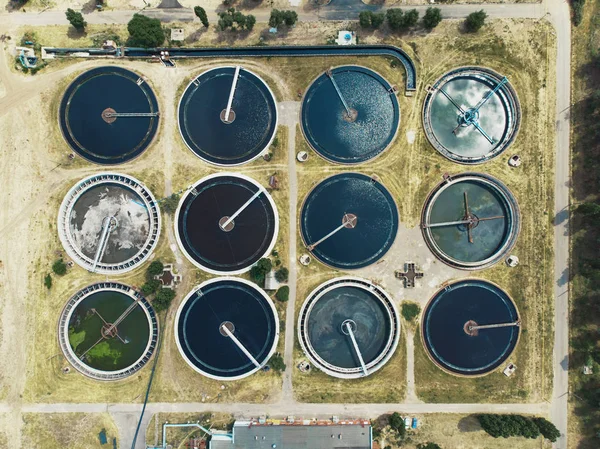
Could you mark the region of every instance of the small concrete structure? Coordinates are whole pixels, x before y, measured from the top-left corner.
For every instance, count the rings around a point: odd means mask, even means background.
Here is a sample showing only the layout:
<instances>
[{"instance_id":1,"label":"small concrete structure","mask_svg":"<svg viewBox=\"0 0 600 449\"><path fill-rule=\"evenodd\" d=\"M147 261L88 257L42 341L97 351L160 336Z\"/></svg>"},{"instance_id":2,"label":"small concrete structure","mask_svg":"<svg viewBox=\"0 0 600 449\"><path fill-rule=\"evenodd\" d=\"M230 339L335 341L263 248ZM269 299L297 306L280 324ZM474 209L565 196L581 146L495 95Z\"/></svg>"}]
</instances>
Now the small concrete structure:
<instances>
[{"instance_id":1,"label":"small concrete structure","mask_svg":"<svg viewBox=\"0 0 600 449\"><path fill-rule=\"evenodd\" d=\"M266 274L264 284L264 289L267 290L277 290L281 285L281 284L276 278L275 274L275 270L271 270L270 272Z\"/></svg>"},{"instance_id":2,"label":"small concrete structure","mask_svg":"<svg viewBox=\"0 0 600 449\"><path fill-rule=\"evenodd\" d=\"M508 162L509 166L513 167L514 168L518 167L521 165L522 161L519 155L513 155L509 160Z\"/></svg>"},{"instance_id":3,"label":"small concrete structure","mask_svg":"<svg viewBox=\"0 0 600 449\"><path fill-rule=\"evenodd\" d=\"M300 256L299 260L302 265L307 266L309 265L311 261L311 257L307 254L304 254Z\"/></svg>"},{"instance_id":4,"label":"small concrete structure","mask_svg":"<svg viewBox=\"0 0 600 449\"><path fill-rule=\"evenodd\" d=\"M185 37L184 34L184 29L180 28L172 28L171 31L171 41L183 41Z\"/></svg>"},{"instance_id":5,"label":"small concrete structure","mask_svg":"<svg viewBox=\"0 0 600 449\"><path fill-rule=\"evenodd\" d=\"M181 274L175 274L173 264L166 264L163 269L162 273L154 276L154 279L159 280L164 288L174 289L176 285L181 282L182 278Z\"/></svg>"},{"instance_id":6,"label":"small concrete structure","mask_svg":"<svg viewBox=\"0 0 600 449\"><path fill-rule=\"evenodd\" d=\"M512 267L516 267L519 263L519 259L517 256L511 255L506 259L506 262L507 266Z\"/></svg>"},{"instance_id":7,"label":"small concrete structure","mask_svg":"<svg viewBox=\"0 0 600 449\"><path fill-rule=\"evenodd\" d=\"M404 272L395 271L395 277L398 278L403 279L404 288L415 288L415 280L423 277L423 272L419 272L416 268L415 263L411 262L404 263Z\"/></svg>"},{"instance_id":8,"label":"small concrete structure","mask_svg":"<svg viewBox=\"0 0 600 449\"><path fill-rule=\"evenodd\" d=\"M297 155L297 159L299 162L303 162L307 161L309 156L307 151L299 151Z\"/></svg>"},{"instance_id":9,"label":"small concrete structure","mask_svg":"<svg viewBox=\"0 0 600 449\"><path fill-rule=\"evenodd\" d=\"M339 45L355 45L357 44L356 40L356 36L355 32L351 31L339 31L338 33L338 37L335 42Z\"/></svg>"},{"instance_id":10,"label":"small concrete structure","mask_svg":"<svg viewBox=\"0 0 600 449\"><path fill-rule=\"evenodd\" d=\"M278 177L274 174L275 175L270 176L269 181L269 187L274 190L278 190L279 188L279 181Z\"/></svg>"},{"instance_id":11,"label":"small concrete structure","mask_svg":"<svg viewBox=\"0 0 600 449\"><path fill-rule=\"evenodd\" d=\"M589 375L593 374L593 370L592 366L588 365L585 365L583 368L583 374L585 375Z\"/></svg>"},{"instance_id":12,"label":"small concrete structure","mask_svg":"<svg viewBox=\"0 0 600 449\"><path fill-rule=\"evenodd\" d=\"M504 369L503 374L508 377L512 376L516 370L517 366L511 363Z\"/></svg>"}]
</instances>

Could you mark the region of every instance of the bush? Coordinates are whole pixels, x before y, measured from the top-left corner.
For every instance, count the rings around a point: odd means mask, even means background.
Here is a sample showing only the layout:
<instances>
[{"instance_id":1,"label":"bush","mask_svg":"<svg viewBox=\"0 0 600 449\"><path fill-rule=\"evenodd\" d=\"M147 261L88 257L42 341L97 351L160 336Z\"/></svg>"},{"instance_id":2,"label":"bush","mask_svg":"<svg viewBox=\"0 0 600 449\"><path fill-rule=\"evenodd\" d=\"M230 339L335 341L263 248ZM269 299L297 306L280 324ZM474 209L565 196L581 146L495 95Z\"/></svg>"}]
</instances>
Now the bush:
<instances>
[{"instance_id":1,"label":"bush","mask_svg":"<svg viewBox=\"0 0 600 449\"><path fill-rule=\"evenodd\" d=\"M133 18L129 21L127 28L130 36L128 40L128 46L149 48L154 47L158 47L162 45L165 39L164 31L159 20L150 18L140 14L134 14Z\"/></svg>"},{"instance_id":2,"label":"bush","mask_svg":"<svg viewBox=\"0 0 600 449\"><path fill-rule=\"evenodd\" d=\"M161 209L165 212L169 214L174 214L177 209L179 202L180 198L180 194L173 193L173 194L161 201Z\"/></svg>"},{"instance_id":3,"label":"bush","mask_svg":"<svg viewBox=\"0 0 600 449\"><path fill-rule=\"evenodd\" d=\"M476 416L484 431L495 438L502 437L507 438L513 436L520 436L533 439L540 435L540 431L532 419L519 415L501 415L486 414Z\"/></svg>"},{"instance_id":4,"label":"bush","mask_svg":"<svg viewBox=\"0 0 600 449\"><path fill-rule=\"evenodd\" d=\"M170 305L176 294L174 290L165 288L162 288L158 290L152 303L156 312L160 312L160 311L168 309Z\"/></svg>"},{"instance_id":5,"label":"bush","mask_svg":"<svg viewBox=\"0 0 600 449\"><path fill-rule=\"evenodd\" d=\"M547 439L552 442L555 442L560 436L560 432L554 424L544 418L533 418L533 421L538 428L543 437Z\"/></svg>"},{"instance_id":6,"label":"bush","mask_svg":"<svg viewBox=\"0 0 600 449\"><path fill-rule=\"evenodd\" d=\"M79 31L83 31L87 24L80 12L77 12L70 8L66 9L66 17L69 22L73 27Z\"/></svg>"},{"instance_id":7,"label":"bush","mask_svg":"<svg viewBox=\"0 0 600 449\"><path fill-rule=\"evenodd\" d=\"M286 367L283 358L280 354L274 354L269 361L268 364L274 371L279 372L285 371Z\"/></svg>"},{"instance_id":8,"label":"bush","mask_svg":"<svg viewBox=\"0 0 600 449\"><path fill-rule=\"evenodd\" d=\"M247 15L246 17L246 21L245 26L246 30L251 31L253 28L256 22L256 19L254 15Z\"/></svg>"},{"instance_id":9,"label":"bush","mask_svg":"<svg viewBox=\"0 0 600 449\"><path fill-rule=\"evenodd\" d=\"M479 10L481 11L474 12L468 15L465 21L465 27L468 32L476 32L480 30L483 26L488 15L483 10Z\"/></svg>"},{"instance_id":10,"label":"bush","mask_svg":"<svg viewBox=\"0 0 600 449\"><path fill-rule=\"evenodd\" d=\"M44 279L44 284L48 290L49 289L52 287L52 278L50 274L47 274Z\"/></svg>"},{"instance_id":11,"label":"bush","mask_svg":"<svg viewBox=\"0 0 600 449\"><path fill-rule=\"evenodd\" d=\"M276 293L276 297L279 301L283 302L287 302L289 298L289 294L290 290L288 286L283 286L278 289Z\"/></svg>"},{"instance_id":12,"label":"bush","mask_svg":"<svg viewBox=\"0 0 600 449\"><path fill-rule=\"evenodd\" d=\"M585 0L573 0L572 2L573 14L573 22L575 26L578 26L581 22L583 18L583 11Z\"/></svg>"},{"instance_id":13,"label":"bush","mask_svg":"<svg viewBox=\"0 0 600 449\"><path fill-rule=\"evenodd\" d=\"M418 304L410 302L403 302L401 306L401 313L405 320L409 322L414 320L418 316L420 312L420 308Z\"/></svg>"},{"instance_id":14,"label":"bush","mask_svg":"<svg viewBox=\"0 0 600 449\"><path fill-rule=\"evenodd\" d=\"M577 209L576 207L576 212L581 214L585 216L589 216L593 217L596 216L600 216L600 204L590 202L586 202L578 205Z\"/></svg>"},{"instance_id":15,"label":"bush","mask_svg":"<svg viewBox=\"0 0 600 449\"><path fill-rule=\"evenodd\" d=\"M66 274L67 270L67 266L63 260L62 258L54 262L52 266L52 269L55 274L62 276Z\"/></svg>"},{"instance_id":16,"label":"bush","mask_svg":"<svg viewBox=\"0 0 600 449\"><path fill-rule=\"evenodd\" d=\"M195 15L199 18L204 27L208 28L209 24L207 16L205 9L199 6L195 6L197 7L194 7L194 11Z\"/></svg>"},{"instance_id":17,"label":"bush","mask_svg":"<svg viewBox=\"0 0 600 449\"><path fill-rule=\"evenodd\" d=\"M266 258L262 258L252 267L250 271L250 275L251 279L257 283L264 283L265 277L267 273L271 271L272 267L272 263L270 259Z\"/></svg>"},{"instance_id":18,"label":"bush","mask_svg":"<svg viewBox=\"0 0 600 449\"><path fill-rule=\"evenodd\" d=\"M422 21L423 25L426 29L430 30L434 28L442 21L442 17L441 10L438 8L429 7L426 11Z\"/></svg>"},{"instance_id":19,"label":"bush","mask_svg":"<svg viewBox=\"0 0 600 449\"><path fill-rule=\"evenodd\" d=\"M141 288L141 291L144 296L148 296L154 293L160 288L161 284L160 280L155 279L151 279L144 283Z\"/></svg>"},{"instance_id":20,"label":"bush","mask_svg":"<svg viewBox=\"0 0 600 449\"><path fill-rule=\"evenodd\" d=\"M286 282L287 282L289 274L289 270L285 267L282 267L276 271L275 276L276 280L281 283Z\"/></svg>"},{"instance_id":21,"label":"bush","mask_svg":"<svg viewBox=\"0 0 600 449\"><path fill-rule=\"evenodd\" d=\"M401 417L399 413L395 412L390 416L388 423L389 422L390 427L397 432L400 437L402 438L406 435L406 430L403 418Z\"/></svg>"},{"instance_id":22,"label":"bush","mask_svg":"<svg viewBox=\"0 0 600 449\"><path fill-rule=\"evenodd\" d=\"M159 260L155 260L157 261L153 261L148 267L147 270L147 274L149 278L152 278L153 276L162 274L162 273L164 269L164 264Z\"/></svg>"}]
</instances>

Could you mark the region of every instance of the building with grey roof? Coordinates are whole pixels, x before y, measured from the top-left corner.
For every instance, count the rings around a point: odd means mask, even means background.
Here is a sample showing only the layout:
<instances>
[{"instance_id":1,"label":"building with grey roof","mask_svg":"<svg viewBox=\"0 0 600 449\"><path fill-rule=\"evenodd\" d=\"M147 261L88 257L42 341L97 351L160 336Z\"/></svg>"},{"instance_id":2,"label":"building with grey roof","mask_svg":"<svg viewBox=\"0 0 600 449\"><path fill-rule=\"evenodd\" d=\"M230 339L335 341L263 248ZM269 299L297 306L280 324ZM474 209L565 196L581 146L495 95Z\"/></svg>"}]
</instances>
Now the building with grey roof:
<instances>
[{"instance_id":1,"label":"building with grey roof","mask_svg":"<svg viewBox=\"0 0 600 449\"><path fill-rule=\"evenodd\" d=\"M295 424L286 423L276 424L272 422L265 424L258 424L254 421L236 421L234 425L232 435L213 435L210 442L209 449L372 449L372 431L370 423L366 421L357 424L356 421L346 424L325 424L312 421L302 421Z\"/></svg>"}]
</instances>

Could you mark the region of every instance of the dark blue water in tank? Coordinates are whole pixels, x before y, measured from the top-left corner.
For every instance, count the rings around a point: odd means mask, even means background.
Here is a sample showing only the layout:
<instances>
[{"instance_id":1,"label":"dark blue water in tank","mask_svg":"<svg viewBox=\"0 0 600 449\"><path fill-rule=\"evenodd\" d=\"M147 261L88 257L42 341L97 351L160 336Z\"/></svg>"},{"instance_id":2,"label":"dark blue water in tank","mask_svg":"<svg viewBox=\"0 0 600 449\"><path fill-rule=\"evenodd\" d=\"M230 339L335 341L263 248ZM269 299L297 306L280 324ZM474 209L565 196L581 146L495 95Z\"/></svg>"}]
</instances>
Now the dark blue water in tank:
<instances>
[{"instance_id":1,"label":"dark blue water in tank","mask_svg":"<svg viewBox=\"0 0 600 449\"><path fill-rule=\"evenodd\" d=\"M60 126L64 137L75 152L89 161L100 164L118 164L126 162L140 155L152 141L158 126L158 116L150 117L119 117L112 123L107 123L102 117L102 112L109 107L120 113L149 113L158 112L158 103L152 90L146 82L137 85L140 75L119 67L100 67L88 71L76 78L67 89L61 102L59 113Z\"/></svg>"},{"instance_id":2,"label":"dark blue water in tank","mask_svg":"<svg viewBox=\"0 0 600 449\"><path fill-rule=\"evenodd\" d=\"M318 241L342 224L343 215L348 213L357 215L357 223L355 228L351 229L344 228L314 248L312 252L322 263L341 269L355 269L364 267L377 261L389 250L395 238L398 227L398 212L393 198L382 184L365 175L357 173L343 173L328 178L320 183L308 194L301 211L301 231L304 242L307 246Z\"/></svg>"},{"instance_id":3,"label":"dark blue water in tank","mask_svg":"<svg viewBox=\"0 0 600 449\"><path fill-rule=\"evenodd\" d=\"M513 322L519 319L515 305L505 292L494 285L484 281L470 280L455 283L438 293L431 301L424 314L423 323L424 342L431 356L445 369L462 375L476 375L486 373L501 365L511 354L517 342L519 334L519 327L508 327L480 330L478 336L470 336L464 330L464 324L473 319L479 325Z\"/></svg>"},{"instance_id":4,"label":"dark blue water in tank","mask_svg":"<svg viewBox=\"0 0 600 449\"><path fill-rule=\"evenodd\" d=\"M236 377L253 370L255 366L230 338L221 334L219 330L222 323L226 321L232 322L235 328L233 332L236 337L260 364L264 362L276 340L276 317L266 299L256 289L238 281L222 280L205 286L188 299L182 308L177 326L178 337L183 351L188 359L200 370L211 375L223 377Z\"/></svg>"},{"instance_id":5,"label":"dark blue water in tank","mask_svg":"<svg viewBox=\"0 0 600 449\"><path fill-rule=\"evenodd\" d=\"M258 188L251 182L241 178L224 175L207 180L195 187L197 195L190 193L184 199L179 212L177 225L181 242L187 253L197 262L205 267L216 271L231 272L246 268L257 262L266 252L275 236L275 211L264 193L259 196L235 218L233 230L224 232L219 225L219 220L225 216L231 216L257 192Z\"/></svg>"},{"instance_id":6,"label":"dark blue water in tank","mask_svg":"<svg viewBox=\"0 0 600 449\"><path fill-rule=\"evenodd\" d=\"M236 165L250 161L264 150L271 140L276 130L276 121L277 113L275 100L265 83L254 74L243 69L240 72L232 105L236 119L228 125L221 120L221 112L226 109L235 71L235 67L224 67L208 71L196 78L185 91L181 100L178 113L180 131L187 145L201 158L211 163L223 165Z\"/></svg>"},{"instance_id":7,"label":"dark blue water in tank","mask_svg":"<svg viewBox=\"0 0 600 449\"><path fill-rule=\"evenodd\" d=\"M344 286L329 291L319 298L312 308L307 321L308 337L313 348L319 356L327 362L335 366L345 368L355 368L361 366L349 336L342 332L342 324L345 320L352 319L357 325L353 329L356 340L364 360L367 365L379 356L385 348L390 335L391 325L389 318L384 306L377 297L364 289L348 286Z\"/></svg>"},{"instance_id":8,"label":"dark blue water in tank","mask_svg":"<svg viewBox=\"0 0 600 449\"><path fill-rule=\"evenodd\" d=\"M325 73L315 80L308 90L304 98L302 108L302 126L304 134L311 145L320 155L329 160L345 164L355 164L374 158L386 149L395 136L400 120L400 111L396 95L388 92L391 86L384 78L369 69L353 66L332 68L333 77L348 106L357 111L357 118L353 122L345 119L346 110L329 76Z\"/></svg>"}]
</instances>

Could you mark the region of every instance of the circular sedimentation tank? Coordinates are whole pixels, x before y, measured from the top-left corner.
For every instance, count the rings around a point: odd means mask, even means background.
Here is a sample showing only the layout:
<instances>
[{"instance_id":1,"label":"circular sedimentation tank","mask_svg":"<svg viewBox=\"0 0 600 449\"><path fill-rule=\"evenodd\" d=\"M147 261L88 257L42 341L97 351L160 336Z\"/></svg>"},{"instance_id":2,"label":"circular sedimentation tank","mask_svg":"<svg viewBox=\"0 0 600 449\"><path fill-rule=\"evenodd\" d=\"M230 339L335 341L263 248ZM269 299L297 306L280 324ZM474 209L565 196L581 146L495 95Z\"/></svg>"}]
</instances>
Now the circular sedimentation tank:
<instances>
[{"instance_id":1,"label":"circular sedimentation tank","mask_svg":"<svg viewBox=\"0 0 600 449\"><path fill-rule=\"evenodd\" d=\"M424 238L431 251L441 260L447 264L456 268L471 270L486 268L500 261L514 247L520 228L520 218L518 205L513 195L507 187L498 180L488 175L480 173L463 173L448 178L436 186L426 199L421 218L421 227Z\"/></svg>"},{"instance_id":2,"label":"circular sedimentation tank","mask_svg":"<svg viewBox=\"0 0 600 449\"><path fill-rule=\"evenodd\" d=\"M348 172L332 176L324 180L312 189L304 200L300 216L301 233L304 243L311 253L324 264L341 269L358 269L376 262L389 250L397 234L399 217L396 205L391 195L379 181L363 174Z\"/></svg>"},{"instance_id":3,"label":"circular sedimentation tank","mask_svg":"<svg viewBox=\"0 0 600 449\"><path fill-rule=\"evenodd\" d=\"M180 100L178 112L178 122L181 135L187 146L199 157L209 163L222 166L234 166L249 162L259 157L270 145L275 135L278 119L275 97L269 87L260 77L248 70L241 68L236 78L237 67L218 67L207 71L195 78L187 87ZM232 104L228 110L230 98Z\"/></svg>"},{"instance_id":4,"label":"circular sedimentation tank","mask_svg":"<svg viewBox=\"0 0 600 449\"><path fill-rule=\"evenodd\" d=\"M183 358L196 371L210 378L222 380L235 380L249 376L263 367L274 353L279 337L279 323L275 307L265 292L250 282L243 279L225 277L207 281L188 294L177 311L175 322L176 343Z\"/></svg>"},{"instance_id":5,"label":"circular sedimentation tank","mask_svg":"<svg viewBox=\"0 0 600 449\"><path fill-rule=\"evenodd\" d=\"M517 95L507 78L489 69L480 67L460 67L445 74L429 87L424 103L423 120L426 135L432 146L450 160L465 164L476 164L485 162L499 155L509 147L517 135L521 118L521 112Z\"/></svg>"},{"instance_id":6,"label":"circular sedimentation tank","mask_svg":"<svg viewBox=\"0 0 600 449\"><path fill-rule=\"evenodd\" d=\"M161 228L161 219L159 207L152 193L138 180L130 176L116 173L100 173L85 178L72 187L64 198L59 210L58 221L58 228L60 240L68 255L78 264L87 270L104 274L118 274L130 271L148 259L158 242Z\"/></svg>"},{"instance_id":7,"label":"circular sedimentation tank","mask_svg":"<svg viewBox=\"0 0 600 449\"><path fill-rule=\"evenodd\" d=\"M398 344L400 331L400 324L397 311L391 299L384 290L370 282L359 278L343 277L324 282L308 296L300 311L298 329L298 338L305 353L314 365L331 376L348 379L369 375L381 368L392 356Z\"/></svg>"},{"instance_id":8,"label":"circular sedimentation tank","mask_svg":"<svg viewBox=\"0 0 600 449\"><path fill-rule=\"evenodd\" d=\"M184 253L193 264L202 269L213 274L239 274L249 270L251 266L261 258L270 254L277 238L279 223L277 209L273 200L265 188L252 178L236 173L222 173L208 176L199 181L185 193L181 200L175 216L175 229L177 241Z\"/></svg>"},{"instance_id":9,"label":"circular sedimentation tank","mask_svg":"<svg viewBox=\"0 0 600 449\"><path fill-rule=\"evenodd\" d=\"M86 160L99 164L107 165L124 163L140 155L152 141L158 128L159 112L157 100L151 88L142 76L121 67L111 66L92 69L78 76L68 87L61 101L59 113L60 128L65 139L74 151Z\"/></svg>"},{"instance_id":10,"label":"circular sedimentation tank","mask_svg":"<svg viewBox=\"0 0 600 449\"><path fill-rule=\"evenodd\" d=\"M67 303L60 317L59 324L59 343L66 358L78 371L89 377L100 380L117 380L130 376L142 368L150 359L156 347L158 338L158 326L156 314L149 302L134 289L126 285L114 282L101 282L89 286L77 292Z\"/></svg>"},{"instance_id":11,"label":"circular sedimentation tank","mask_svg":"<svg viewBox=\"0 0 600 449\"><path fill-rule=\"evenodd\" d=\"M477 376L486 374L497 368L509 358L517 344L520 332L520 319L514 302L504 291L492 283L481 280L464 280L449 285L437 292L430 301L424 311L422 325L422 340L429 356L438 366L450 373L465 376Z\"/></svg>"},{"instance_id":12,"label":"circular sedimentation tank","mask_svg":"<svg viewBox=\"0 0 600 449\"><path fill-rule=\"evenodd\" d=\"M356 66L345 66L330 69L314 80L307 90L302 103L301 118L302 129L305 137L313 149L321 156L329 161L344 164L357 164L371 159L382 153L391 143L396 135L400 120L400 108L393 88L381 75L367 68Z\"/></svg>"}]
</instances>

